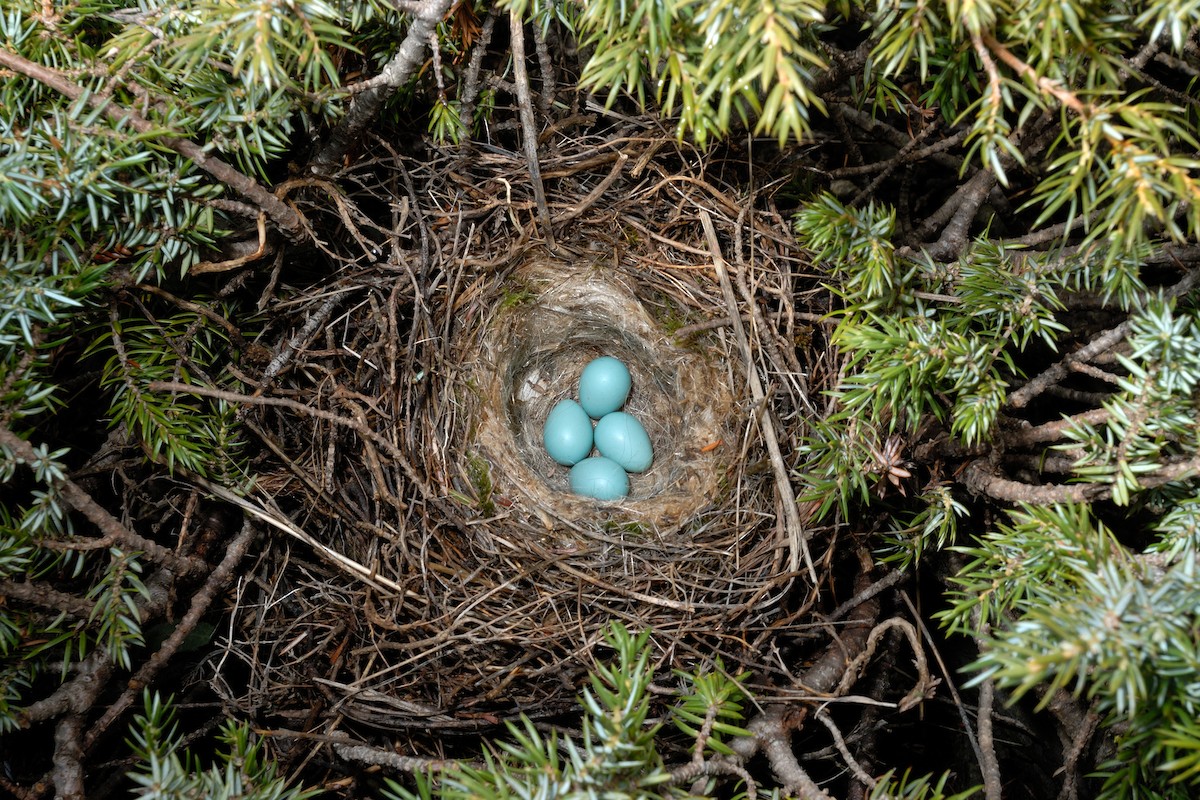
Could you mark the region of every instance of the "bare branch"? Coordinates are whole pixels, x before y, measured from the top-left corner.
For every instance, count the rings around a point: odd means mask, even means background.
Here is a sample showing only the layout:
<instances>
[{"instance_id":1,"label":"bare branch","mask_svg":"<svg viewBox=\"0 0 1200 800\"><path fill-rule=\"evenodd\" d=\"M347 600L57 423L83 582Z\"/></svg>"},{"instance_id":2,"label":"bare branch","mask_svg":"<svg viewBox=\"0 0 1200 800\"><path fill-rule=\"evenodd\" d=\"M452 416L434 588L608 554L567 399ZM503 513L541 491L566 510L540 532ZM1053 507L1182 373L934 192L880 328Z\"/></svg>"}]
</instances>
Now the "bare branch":
<instances>
[{"instance_id":1,"label":"bare branch","mask_svg":"<svg viewBox=\"0 0 1200 800\"><path fill-rule=\"evenodd\" d=\"M81 715L72 713L62 718L55 727L55 749L53 759L52 779L55 784L55 800L83 800L86 796L84 784L84 771L80 741L83 723Z\"/></svg>"},{"instance_id":2,"label":"bare branch","mask_svg":"<svg viewBox=\"0 0 1200 800\"><path fill-rule=\"evenodd\" d=\"M814 694L822 695L832 693L845 673L848 664L862 652L879 615L879 600L872 594L857 604L840 634L826 649L824 653L811 664L795 682ZM858 555L860 572L855 583L855 597L867 593L872 584L871 577L873 562L870 552L860 551Z\"/></svg>"},{"instance_id":3,"label":"bare branch","mask_svg":"<svg viewBox=\"0 0 1200 800\"><path fill-rule=\"evenodd\" d=\"M538 63L542 82L539 94L539 106L544 116L550 116L556 92L555 65L545 38L539 25L535 24L532 27Z\"/></svg>"},{"instance_id":4,"label":"bare branch","mask_svg":"<svg viewBox=\"0 0 1200 800\"><path fill-rule=\"evenodd\" d=\"M746 726L755 734L755 738L777 778L787 791L795 793L803 800L832 800L831 796L819 787L800 765L792 748L790 731L785 725L786 708L781 705L773 705Z\"/></svg>"},{"instance_id":5,"label":"bare branch","mask_svg":"<svg viewBox=\"0 0 1200 800\"><path fill-rule=\"evenodd\" d=\"M825 799L830 797L815 784L799 764L792 749L788 716L793 713L789 704L776 703L768 706L746 725L754 734L753 738L736 738L729 744L738 756L745 761L760 751L766 756L777 776L787 789L793 790L803 798ZM849 624L843 627L840 639L834 641L816 661L797 679L797 683L814 694L828 694L846 673L847 664L858 656L865 648L873 622L879 612L879 601L871 596L855 608ZM855 582L856 595L863 594L871 586L872 556L865 550L859 550L858 555L860 571Z\"/></svg>"},{"instance_id":6,"label":"bare branch","mask_svg":"<svg viewBox=\"0 0 1200 800\"><path fill-rule=\"evenodd\" d=\"M79 619L87 619L94 607L93 603L71 594L62 592L40 583L30 582L16 582L8 580L0 580L0 598L7 598L55 612L64 612Z\"/></svg>"},{"instance_id":7,"label":"bare branch","mask_svg":"<svg viewBox=\"0 0 1200 800\"><path fill-rule=\"evenodd\" d=\"M985 800L999 800L1002 796L1002 787L998 761L996 756L993 729L994 682L989 678L985 678L980 686L979 692L978 727L978 738L983 757L982 762L984 781Z\"/></svg>"},{"instance_id":8,"label":"bare branch","mask_svg":"<svg viewBox=\"0 0 1200 800\"><path fill-rule=\"evenodd\" d=\"M927 627L921 617L915 605L907 593L902 591L900 595L920 630L923 638L927 643L942 674L946 679L946 686L953 700L974 753L979 763L983 765L983 755L975 732L972 728L970 719L955 685L951 673L941 655Z\"/></svg>"},{"instance_id":9,"label":"bare branch","mask_svg":"<svg viewBox=\"0 0 1200 800\"><path fill-rule=\"evenodd\" d=\"M994 681L990 677L985 677L979 687L979 705L977 717L978 736L981 753L980 764L984 780L984 791L986 800L1002 800L1002 783L998 759L996 754L993 730L993 713L995 689ZM978 632L976 639L982 654L986 646L985 643L990 634L990 625L981 621L981 613L977 605L972 611L972 618Z\"/></svg>"},{"instance_id":10,"label":"bare branch","mask_svg":"<svg viewBox=\"0 0 1200 800\"><path fill-rule=\"evenodd\" d=\"M1079 800L1080 761L1101 721L1101 716L1092 708L1084 708L1078 699L1065 689L1058 689L1048 698L1043 699L1047 709L1056 718L1059 736L1064 752L1062 772L1063 778L1057 800ZM1099 701L1092 700L1093 706Z\"/></svg>"},{"instance_id":11,"label":"bare branch","mask_svg":"<svg viewBox=\"0 0 1200 800\"><path fill-rule=\"evenodd\" d=\"M913 688L899 704L899 710L905 711L931 696L934 689L939 681L931 677L923 648L916 630L911 622L895 617L877 624L871 631L864 648L847 666L837 688L832 692L836 696L844 696L857 680L863 668L873 656L884 633L894 628L900 630L907 638L914 655L914 661L918 674L917 680Z\"/></svg>"},{"instance_id":12,"label":"bare branch","mask_svg":"<svg viewBox=\"0 0 1200 800\"><path fill-rule=\"evenodd\" d=\"M291 361L294 356L321 327L341 299L340 294L335 292L330 295L306 320L302 328L283 345L268 364L259 380L256 392L260 393L269 386L276 376L280 374Z\"/></svg>"},{"instance_id":13,"label":"bare branch","mask_svg":"<svg viewBox=\"0 0 1200 800\"><path fill-rule=\"evenodd\" d=\"M522 130L522 140L542 233L549 246L553 249L554 243L550 216L541 175L538 154L538 138L528 78L525 52L523 23L520 16L510 11L510 26L512 55L518 107Z\"/></svg>"},{"instance_id":14,"label":"bare branch","mask_svg":"<svg viewBox=\"0 0 1200 800\"><path fill-rule=\"evenodd\" d=\"M497 15L495 9L489 8L473 47L466 71L463 78L459 97L460 101L459 118L462 126L461 137L464 142L468 139L473 123L476 104L479 94L480 73L484 56L487 52L494 32Z\"/></svg>"},{"instance_id":15,"label":"bare branch","mask_svg":"<svg viewBox=\"0 0 1200 800\"><path fill-rule=\"evenodd\" d=\"M444 770L453 767L453 763L442 759L434 759L408 756L366 745L335 742L331 746L342 759L371 766L381 766L404 772L420 772L430 770Z\"/></svg>"},{"instance_id":16,"label":"bare branch","mask_svg":"<svg viewBox=\"0 0 1200 800\"><path fill-rule=\"evenodd\" d=\"M671 784L677 784L684 783L705 776L715 776L724 775L737 777L744 783L746 800L757 800L757 784L748 771L735 759L719 755L698 763L692 762L676 769L671 772Z\"/></svg>"},{"instance_id":17,"label":"bare branch","mask_svg":"<svg viewBox=\"0 0 1200 800\"><path fill-rule=\"evenodd\" d=\"M816 717L829 731L834 740L835 745L849 769L859 781L869 788L874 789L877 784L876 780L866 772L850 752L840 730L823 706L816 713Z\"/></svg>"},{"instance_id":18,"label":"bare branch","mask_svg":"<svg viewBox=\"0 0 1200 800\"><path fill-rule=\"evenodd\" d=\"M577 203L572 205L554 219L555 224L572 220L580 216L589 208L597 202L619 177L629 157L626 153L620 152L617 159L608 175L604 177L590 193Z\"/></svg>"},{"instance_id":19,"label":"bare branch","mask_svg":"<svg viewBox=\"0 0 1200 800\"><path fill-rule=\"evenodd\" d=\"M77 665L75 677L61 686L49 696L26 707L19 717L19 724L26 729L32 724L54 718L69 712L81 712L90 708L95 699L106 684L113 668L105 651L101 649L95 651Z\"/></svg>"},{"instance_id":20,"label":"bare branch","mask_svg":"<svg viewBox=\"0 0 1200 800\"><path fill-rule=\"evenodd\" d=\"M1011 408L1019 409L1024 407L1033 399L1067 376L1073 364L1087 361L1103 353L1123 340L1131 325L1127 321L1096 337L1085 346L1073 353L1069 354L1021 387L1009 395L1008 404Z\"/></svg>"},{"instance_id":21,"label":"bare branch","mask_svg":"<svg viewBox=\"0 0 1200 800\"><path fill-rule=\"evenodd\" d=\"M1081 503L1096 499L1104 494L1106 486L1077 484L1069 485L1031 485L1000 476L985 460L981 459L969 463L961 475L964 485L972 491L995 499L1013 503L1028 503L1038 505L1070 502Z\"/></svg>"},{"instance_id":22,"label":"bare branch","mask_svg":"<svg viewBox=\"0 0 1200 800\"><path fill-rule=\"evenodd\" d=\"M909 573L903 570L895 569L857 594L841 604L827 616L831 621L839 619L860 605L909 577Z\"/></svg>"},{"instance_id":23,"label":"bare branch","mask_svg":"<svg viewBox=\"0 0 1200 800\"><path fill-rule=\"evenodd\" d=\"M1023 408L1033 399L1067 376L1074 364L1086 362L1099 356L1123 340L1132 325L1128 320L1101 334L1075 352L1068 355L1020 388L1009 395L1008 405L1013 408ZM1163 293L1169 297L1178 297L1190 291L1200 280L1200 270L1193 269Z\"/></svg>"},{"instance_id":24,"label":"bare branch","mask_svg":"<svg viewBox=\"0 0 1200 800\"><path fill-rule=\"evenodd\" d=\"M437 26L447 14L454 0L423 0L416 7L407 33L398 50L376 77L372 79L355 98L349 110L313 160L312 167L315 172L330 172L358 141L366 129L376 118L383 105L397 90L405 85L423 62L426 47Z\"/></svg>"},{"instance_id":25,"label":"bare branch","mask_svg":"<svg viewBox=\"0 0 1200 800\"><path fill-rule=\"evenodd\" d=\"M1089 411L1027 428L1005 431L1001 434L1005 446L1027 446L1040 443L1059 441L1065 438L1065 433L1072 425L1081 424L1097 424L1102 423L1110 417L1110 413L1102 408Z\"/></svg>"}]
</instances>

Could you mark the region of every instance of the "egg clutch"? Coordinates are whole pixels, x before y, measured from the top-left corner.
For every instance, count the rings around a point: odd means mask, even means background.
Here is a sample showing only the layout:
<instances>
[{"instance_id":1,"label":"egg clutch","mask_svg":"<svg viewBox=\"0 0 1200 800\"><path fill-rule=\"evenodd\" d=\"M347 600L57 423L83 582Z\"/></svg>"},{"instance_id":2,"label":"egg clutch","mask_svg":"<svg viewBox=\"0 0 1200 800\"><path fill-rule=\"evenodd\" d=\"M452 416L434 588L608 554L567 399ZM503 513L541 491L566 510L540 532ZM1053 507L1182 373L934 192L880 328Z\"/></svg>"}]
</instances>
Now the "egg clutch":
<instances>
[{"instance_id":1,"label":"egg clutch","mask_svg":"<svg viewBox=\"0 0 1200 800\"><path fill-rule=\"evenodd\" d=\"M649 435L636 417L620 410L628 398L632 384L630 372L620 360L604 355L591 361L582 372L578 387L579 400L565 399L556 404L548 414L543 430L543 445L554 462L570 467L570 487L574 493L602 500L614 500L629 494L629 473L645 472L654 460ZM590 456L594 446L599 455Z\"/></svg>"}]
</instances>

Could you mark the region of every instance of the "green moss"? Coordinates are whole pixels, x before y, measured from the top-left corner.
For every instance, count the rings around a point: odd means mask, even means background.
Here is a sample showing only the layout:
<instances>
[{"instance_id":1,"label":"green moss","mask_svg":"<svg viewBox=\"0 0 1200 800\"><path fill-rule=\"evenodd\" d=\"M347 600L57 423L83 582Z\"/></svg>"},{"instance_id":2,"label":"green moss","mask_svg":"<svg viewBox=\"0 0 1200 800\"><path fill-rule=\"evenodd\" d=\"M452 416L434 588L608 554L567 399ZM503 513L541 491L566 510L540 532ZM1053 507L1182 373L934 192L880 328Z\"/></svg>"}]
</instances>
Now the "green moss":
<instances>
[{"instance_id":1,"label":"green moss","mask_svg":"<svg viewBox=\"0 0 1200 800\"><path fill-rule=\"evenodd\" d=\"M531 302L536 299L536 294L523 284L520 284L506 289L497 305L499 310L504 311L523 306Z\"/></svg>"},{"instance_id":2,"label":"green moss","mask_svg":"<svg viewBox=\"0 0 1200 800\"><path fill-rule=\"evenodd\" d=\"M606 533L639 536L644 536L649 532L643 524L632 521L623 521L609 520L604 523L603 528Z\"/></svg>"},{"instance_id":3,"label":"green moss","mask_svg":"<svg viewBox=\"0 0 1200 800\"><path fill-rule=\"evenodd\" d=\"M490 474L490 466L486 460L475 454L470 454L467 459L467 467L468 477L474 490L477 506L481 513L488 516L495 512L495 505L492 500L493 484Z\"/></svg>"},{"instance_id":4,"label":"green moss","mask_svg":"<svg viewBox=\"0 0 1200 800\"><path fill-rule=\"evenodd\" d=\"M646 299L646 306L658 325L665 333L673 335L678 330L698 321L697 316L676 304L672 298L664 294L655 292L653 296Z\"/></svg>"}]
</instances>

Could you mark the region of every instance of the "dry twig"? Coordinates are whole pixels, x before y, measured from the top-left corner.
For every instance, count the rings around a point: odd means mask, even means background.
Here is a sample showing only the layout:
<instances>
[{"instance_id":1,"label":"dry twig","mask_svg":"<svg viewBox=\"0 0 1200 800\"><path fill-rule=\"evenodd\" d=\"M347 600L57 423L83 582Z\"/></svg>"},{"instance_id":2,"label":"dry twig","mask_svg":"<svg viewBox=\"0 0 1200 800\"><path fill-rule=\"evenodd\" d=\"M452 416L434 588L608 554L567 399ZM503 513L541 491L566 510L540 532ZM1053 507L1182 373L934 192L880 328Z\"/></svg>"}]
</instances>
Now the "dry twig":
<instances>
[{"instance_id":1,"label":"dry twig","mask_svg":"<svg viewBox=\"0 0 1200 800\"><path fill-rule=\"evenodd\" d=\"M313 168L328 171L335 167L358 141L367 127L375 121L385 101L407 82L424 60L425 49L438 23L442 22L454 0L422 0L410 11L411 18L407 33L399 48L377 76L356 87L355 99L336 129L332 132L312 163Z\"/></svg>"},{"instance_id":2,"label":"dry twig","mask_svg":"<svg viewBox=\"0 0 1200 800\"><path fill-rule=\"evenodd\" d=\"M801 555L807 567L814 586L820 585L808 546L811 533L805 529L800 519L791 482L791 476L783 460L774 424L768 414L762 414L760 425L776 477L776 483L787 522L788 542L790 550L789 570L793 572L798 571ZM755 403L763 403L766 397L754 363L753 356L741 321L740 308L736 300L712 222L707 210L700 209L699 214L705 232L713 262L745 364L746 373Z\"/></svg>"},{"instance_id":3,"label":"dry twig","mask_svg":"<svg viewBox=\"0 0 1200 800\"><path fill-rule=\"evenodd\" d=\"M513 65L519 113L522 129L522 141L542 234L549 248L555 248L550 213L547 205L538 152L538 137L527 72L524 42L524 25L519 15L511 10L509 14Z\"/></svg>"}]
</instances>

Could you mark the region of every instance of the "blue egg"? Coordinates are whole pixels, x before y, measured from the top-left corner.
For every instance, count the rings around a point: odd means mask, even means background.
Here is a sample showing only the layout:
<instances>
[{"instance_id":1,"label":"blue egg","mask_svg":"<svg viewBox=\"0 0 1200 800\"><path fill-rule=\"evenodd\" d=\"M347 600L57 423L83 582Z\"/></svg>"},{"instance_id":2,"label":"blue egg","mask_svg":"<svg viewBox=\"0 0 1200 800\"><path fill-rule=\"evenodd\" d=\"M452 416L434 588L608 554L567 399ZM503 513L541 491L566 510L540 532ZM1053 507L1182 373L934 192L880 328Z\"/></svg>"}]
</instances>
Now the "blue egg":
<instances>
[{"instance_id":1,"label":"blue egg","mask_svg":"<svg viewBox=\"0 0 1200 800\"><path fill-rule=\"evenodd\" d=\"M605 356L594 359L586 366L581 375L579 383L579 396L582 407L592 418L598 419L621 408L627 400L631 387L631 376L627 367L616 358Z\"/></svg>"},{"instance_id":2,"label":"blue egg","mask_svg":"<svg viewBox=\"0 0 1200 800\"><path fill-rule=\"evenodd\" d=\"M565 399L555 405L547 417L543 430L543 443L549 455L558 463L568 466L573 465L587 457L593 446L593 426L590 418L580 405L573 400Z\"/></svg>"},{"instance_id":3,"label":"blue egg","mask_svg":"<svg viewBox=\"0 0 1200 800\"><path fill-rule=\"evenodd\" d=\"M578 494L602 500L612 500L627 496L629 489L628 476L623 468L615 462L602 456L595 456L580 461L571 468L569 477L572 491Z\"/></svg>"},{"instance_id":4,"label":"blue egg","mask_svg":"<svg viewBox=\"0 0 1200 800\"><path fill-rule=\"evenodd\" d=\"M594 433L595 444L601 455L611 459L629 472L642 472L650 466L653 460L652 446L649 437L641 423L633 416L627 413L618 411L604 415L597 424Z\"/></svg>"}]
</instances>

